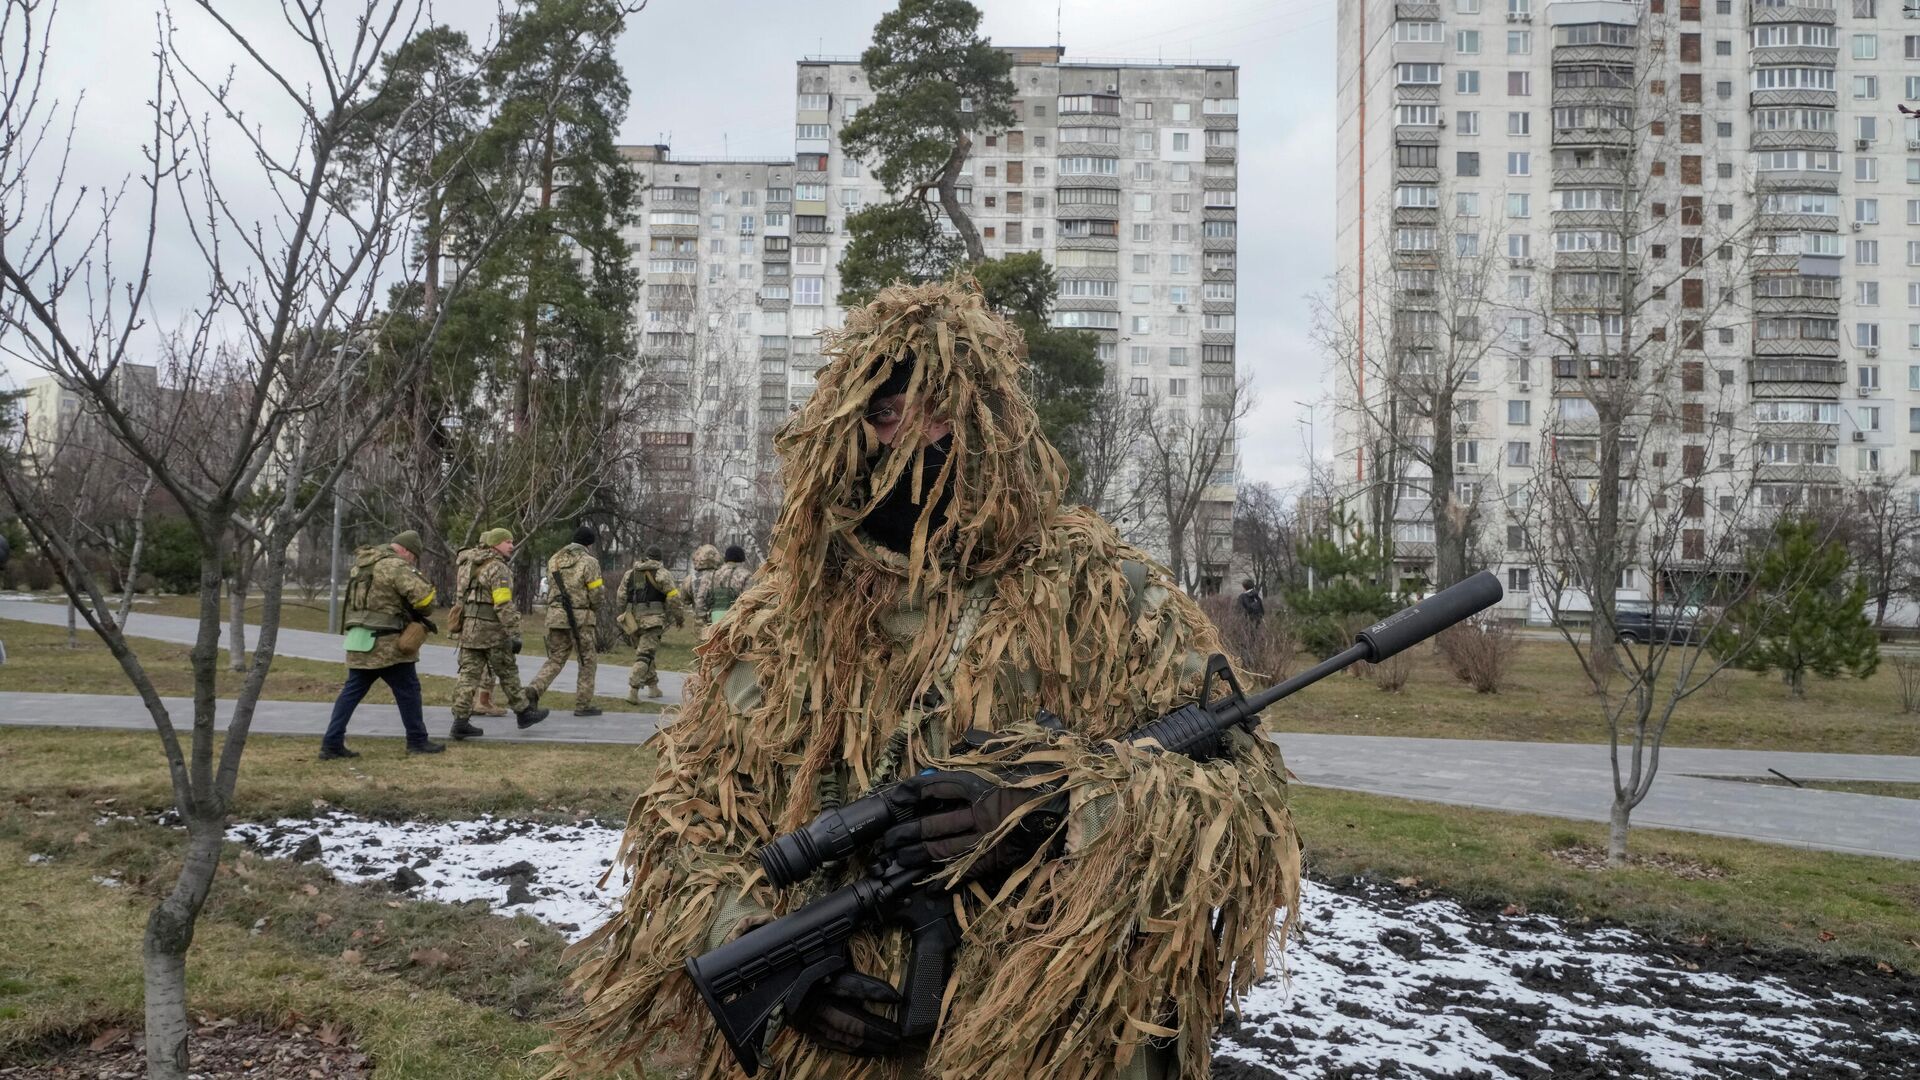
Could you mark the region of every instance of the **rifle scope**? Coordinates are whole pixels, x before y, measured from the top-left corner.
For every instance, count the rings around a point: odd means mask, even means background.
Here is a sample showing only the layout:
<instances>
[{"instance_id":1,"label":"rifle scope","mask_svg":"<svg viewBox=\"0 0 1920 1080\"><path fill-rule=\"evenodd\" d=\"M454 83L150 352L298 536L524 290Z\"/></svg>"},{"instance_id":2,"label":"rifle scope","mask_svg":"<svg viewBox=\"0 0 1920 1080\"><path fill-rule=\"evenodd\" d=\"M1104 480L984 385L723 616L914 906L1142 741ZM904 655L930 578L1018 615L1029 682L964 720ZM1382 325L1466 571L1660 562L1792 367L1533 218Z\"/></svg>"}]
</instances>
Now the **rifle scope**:
<instances>
[{"instance_id":1,"label":"rifle scope","mask_svg":"<svg viewBox=\"0 0 1920 1080\"><path fill-rule=\"evenodd\" d=\"M1335 672L1362 661L1378 663L1490 607L1505 594L1496 576L1483 570L1358 632L1353 646L1298 675L1249 697L1233 694L1183 707L1127 735L1126 741L1150 739L1168 751L1186 752L1214 741L1228 728L1254 723L1263 709ZM826 811L799 830L776 838L757 854L763 870L774 887L783 888L812 876L827 863L848 858L856 849L879 839L887 830L911 815L912 807L893 808L883 793L872 793L836 810Z\"/></svg>"}]
</instances>

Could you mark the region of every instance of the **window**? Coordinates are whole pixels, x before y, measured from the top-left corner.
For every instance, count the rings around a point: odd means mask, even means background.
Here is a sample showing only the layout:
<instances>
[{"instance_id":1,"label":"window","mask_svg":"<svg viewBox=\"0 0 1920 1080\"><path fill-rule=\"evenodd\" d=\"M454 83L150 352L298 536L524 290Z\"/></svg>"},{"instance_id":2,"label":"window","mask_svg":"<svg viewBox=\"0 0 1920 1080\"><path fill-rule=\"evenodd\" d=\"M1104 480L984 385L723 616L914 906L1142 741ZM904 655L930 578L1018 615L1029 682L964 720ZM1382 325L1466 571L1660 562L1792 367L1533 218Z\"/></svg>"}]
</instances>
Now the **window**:
<instances>
[{"instance_id":1,"label":"window","mask_svg":"<svg viewBox=\"0 0 1920 1080\"><path fill-rule=\"evenodd\" d=\"M1858 60L1872 60L1878 58L1878 36L1874 34L1855 34L1852 38L1852 58Z\"/></svg>"},{"instance_id":2,"label":"window","mask_svg":"<svg viewBox=\"0 0 1920 1080\"><path fill-rule=\"evenodd\" d=\"M1480 175L1480 156L1478 152L1462 152L1456 152L1456 175L1463 177L1474 177Z\"/></svg>"},{"instance_id":3,"label":"window","mask_svg":"<svg viewBox=\"0 0 1920 1080\"><path fill-rule=\"evenodd\" d=\"M1512 55L1530 55L1532 43L1532 31L1516 30L1509 30L1507 36L1507 54Z\"/></svg>"},{"instance_id":4,"label":"window","mask_svg":"<svg viewBox=\"0 0 1920 1080\"><path fill-rule=\"evenodd\" d=\"M1155 132L1149 131L1135 132L1132 142L1134 150L1145 152L1155 150Z\"/></svg>"},{"instance_id":5,"label":"window","mask_svg":"<svg viewBox=\"0 0 1920 1080\"><path fill-rule=\"evenodd\" d=\"M1855 157L1855 180L1861 182L1877 182L1877 159L1870 157Z\"/></svg>"},{"instance_id":6,"label":"window","mask_svg":"<svg viewBox=\"0 0 1920 1080\"><path fill-rule=\"evenodd\" d=\"M827 111L830 106L829 95L822 93L802 93L797 96L797 108L801 111Z\"/></svg>"},{"instance_id":7,"label":"window","mask_svg":"<svg viewBox=\"0 0 1920 1080\"><path fill-rule=\"evenodd\" d=\"M829 136L829 124L799 124L796 128L796 138L802 140L826 140Z\"/></svg>"},{"instance_id":8,"label":"window","mask_svg":"<svg viewBox=\"0 0 1920 1080\"><path fill-rule=\"evenodd\" d=\"M1152 286L1136 284L1131 286L1129 298L1132 304L1149 304L1152 299Z\"/></svg>"},{"instance_id":9,"label":"window","mask_svg":"<svg viewBox=\"0 0 1920 1080\"><path fill-rule=\"evenodd\" d=\"M1148 253L1136 253L1131 256L1132 272L1142 274L1151 272L1152 266L1152 255Z\"/></svg>"},{"instance_id":10,"label":"window","mask_svg":"<svg viewBox=\"0 0 1920 1080\"><path fill-rule=\"evenodd\" d=\"M1168 392L1170 397L1179 398L1186 398L1189 379L1176 377L1168 379Z\"/></svg>"},{"instance_id":11,"label":"window","mask_svg":"<svg viewBox=\"0 0 1920 1080\"><path fill-rule=\"evenodd\" d=\"M1172 120L1177 123L1189 123L1192 118L1192 103L1175 103L1171 105L1172 113Z\"/></svg>"},{"instance_id":12,"label":"window","mask_svg":"<svg viewBox=\"0 0 1920 1080\"><path fill-rule=\"evenodd\" d=\"M1461 258L1473 258L1478 256L1480 252L1480 236L1476 233L1457 233L1456 238L1456 255Z\"/></svg>"},{"instance_id":13,"label":"window","mask_svg":"<svg viewBox=\"0 0 1920 1080\"><path fill-rule=\"evenodd\" d=\"M1520 467L1528 467L1530 463L1530 443L1523 441L1516 441L1507 443L1506 459L1509 466Z\"/></svg>"},{"instance_id":14,"label":"window","mask_svg":"<svg viewBox=\"0 0 1920 1080\"><path fill-rule=\"evenodd\" d=\"M1880 344L1880 328L1878 323L1868 322L1861 322L1856 324L1855 345L1862 348L1877 348Z\"/></svg>"},{"instance_id":15,"label":"window","mask_svg":"<svg viewBox=\"0 0 1920 1080\"><path fill-rule=\"evenodd\" d=\"M1481 50L1480 41L1480 32L1476 30L1460 30L1456 32L1455 43L1456 53L1470 55L1478 54Z\"/></svg>"},{"instance_id":16,"label":"window","mask_svg":"<svg viewBox=\"0 0 1920 1080\"><path fill-rule=\"evenodd\" d=\"M1506 209L1508 218L1524 219L1530 217L1530 195L1522 193L1509 193L1506 199Z\"/></svg>"},{"instance_id":17,"label":"window","mask_svg":"<svg viewBox=\"0 0 1920 1080\"><path fill-rule=\"evenodd\" d=\"M1463 69L1456 71L1456 92L1460 94L1478 94L1480 90L1480 71Z\"/></svg>"},{"instance_id":18,"label":"window","mask_svg":"<svg viewBox=\"0 0 1920 1080\"><path fill-rule=\"evenodd\" d=\"M1191 256L1182 254L1169 255L1169 272L1173 274L1186 274L1191 272Z\"/></svg>"},{"instance_id":19,"label":"window","mask_svg":"<svg viewBox=\"0 0 1920 1080\"><path fill-rule=\"evenodd\" d=\"M1856 221L1865 224L1878 224L1880 220L1878 206L1878 200L1873 198L1859 198L1855 200L1854 216Z\"/></svg>"},{"instance_id":20,"label":"window","mask_svg":"<svg viewBox=\"0 0 1920 1080\"><path fill-rule=\"evenodd\" d=\"M1455 214L1459 217L1478 217L1480 213L1480 194L1476 192L1456 192L1456 199Z\"/></svg>"},{"instance_id":21,"label":"window","mask_svg":"<svg viewBox=\"0 0 1920 1080\"><path fill-rule=\"evenodd\" d=\"M824 301L824 286L825 278L820 276L802 276L793 278L793 302L800 306L821 306Z\"/></svg>"},{"instance_id":22,"label":"window","mask_svg":"<svg viewBox=\"0 0 1920 1080\"><path fill-rule=\"evenodd\" d=\"M1512 136L1526 136L1530 134L1530 112L1522 111L1508 112L1508 134Z\"/></svg>"},{"instance_id":23,"label":"window","mask_svg":"<svg viewBox=\"0 0 1920 1080\"><path fill-rule=\"evenodd\" d=\"M1879 306L1880 290L1879 283L1875 281L1862 281L1857 283L1857 292L1856 303L1861 306Z\"/></svg>"},{"instance_id":24,"label":"window","mask_svg":"<svg viewBox=\"0 0 1920 1080\"><path fill-rule=\"evenodd\" d=\"M1523 594L1530 592L1530 569L1523 567L1509 568L1507 586L1509 592Z\"/></svg>"},{"instance_id":25,"label":"window","mask_svg":"<svg viewBox=\"0 0 1920 1080\"><path fill-rule=\"evenodd\" d=\"M1150 333L1152 326L1152 316L1137 315L1131 317L1130 326L1132 333L1139 334Z\"/></svg>"},{"instance_id":26,"label":"window","mask_svg":"<svg viewBox=\"0 0 1920 1080\"><path fill-rule=\"evenodd\" d=\"M1149 223L1136 223L1131 226L1131 239L1137 242L1151 242L1154 234L1154 226Z\"/></svg>"},{"instance_id":27,"label":"window","mask_svg":"<svg viewBox=\"0 0 1920 1080\"><path fill-rule=\"evenodd\" d=\"M1136 101L1133 108L1133 118L1137 120L1153 120L1154 110L1153 101ZM1438 80L1437 73L1437 65L1430 65L1436 68L1435 76L1431 81L1437 84ZM1402 65L1402 67L1417 67L1423 65Z\"/></svg>"},{"instance_id":28,"label":"window","mask_svg":"<svg viewBox=\"0 0 1920 1080\"><path fill-rule=\"evenodd\" d=\"M1862 365L1857 368L1857 385L1860 389L1871 390L1878 390L1880 386L1880 370L1878 365Z\"/></svg>"},{"instance_id":29,"label":"window","mask_svg":"<svg viewBox=\"0 0 1920 1080\"><path fill-rule=\"evenodd\" d=\"M1460 440L1455 442L1455 460L1457 465L1477 465L1479 461L1479 442L1475 440Z\"/></svg>"},{"instance_id":30,"label":"window","mask_svg":"<svg viewBox=\"0 0 1920 1080\"><path fill-rule=\"evenodd\" d=\"M1512 425L1526 425L1531 423L1531 401L1522 399L1507 401L1507 422ZM1525 447L1524 443L1519 445Z\"/></svg>"},{"instance_id":31,"label":"window","mask_svg":"<svg viewBox=\"0 0 1920 1080\"><path fill-rule=\"evenodd\" d=\"M1508 76L1508 96L1530 96L1531 90L1531 73L1526 71L1509 71Z\"/></svg>"},{"instance_id":32,"label":"window","mask_svg":"<svg viewBox=\"0 0 1920 1080\"><path fill-rule=\"evenodd\" d=\"M1871 75L1857 75L1852 78L1853 97L1857 99L1878 99L1879 77Z\"/></svg>"},{"instance_id":33,"label":"window","mask_svg":"<svg viewBox=\"0 0 1920 1080\"><path fill-rule=\"evenodd\" d=\"M1531 175L1530 166L1530 152L1509 152L1507 156L1507 176L1526 176Z\"/></svg>"},{"instance_id":34,"label":"window","mask_svg":"<svg viewBox=\"0 0 1920 1080\"><path fill-rule=\"evenodd\" d=\"M1855 240L1855 262L1860 265L1879 265L1879 240L1863 240Z\"/></svg>"}]
</instances>

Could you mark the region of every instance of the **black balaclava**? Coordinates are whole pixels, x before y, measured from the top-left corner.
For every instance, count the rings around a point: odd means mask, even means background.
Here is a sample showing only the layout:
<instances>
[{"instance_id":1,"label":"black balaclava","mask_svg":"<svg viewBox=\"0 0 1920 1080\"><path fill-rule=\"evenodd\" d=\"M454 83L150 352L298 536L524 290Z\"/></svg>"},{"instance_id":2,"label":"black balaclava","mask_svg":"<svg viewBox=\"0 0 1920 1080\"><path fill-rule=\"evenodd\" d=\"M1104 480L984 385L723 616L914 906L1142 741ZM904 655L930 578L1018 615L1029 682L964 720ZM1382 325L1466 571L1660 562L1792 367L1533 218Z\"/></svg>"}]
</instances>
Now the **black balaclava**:
<instances>
[{"instance_id":1,"label":"black balaclava","mask_svg":"<svg viewBox=\"0 0 1920 1080\"><path fill-rule=\"evenodd\" d=\"M869 536L886 548L901 553L910 552L915 525L923 510L928 514L928 535L932 534L943 523L951 494L950 487L932 499L928 498L951 451L953 439L950 433L937 442L926 446L921 476L922 490L916 493L913 486L915 471L911 468L904 470L884 499L864 518L863 527ZM875 401L906 392L915 366L915 356L908 350L895 365L888 379L875 389L870 400ZM868 465L873 473L881 457L877 456Z\"/></svg>"}]
</instances>

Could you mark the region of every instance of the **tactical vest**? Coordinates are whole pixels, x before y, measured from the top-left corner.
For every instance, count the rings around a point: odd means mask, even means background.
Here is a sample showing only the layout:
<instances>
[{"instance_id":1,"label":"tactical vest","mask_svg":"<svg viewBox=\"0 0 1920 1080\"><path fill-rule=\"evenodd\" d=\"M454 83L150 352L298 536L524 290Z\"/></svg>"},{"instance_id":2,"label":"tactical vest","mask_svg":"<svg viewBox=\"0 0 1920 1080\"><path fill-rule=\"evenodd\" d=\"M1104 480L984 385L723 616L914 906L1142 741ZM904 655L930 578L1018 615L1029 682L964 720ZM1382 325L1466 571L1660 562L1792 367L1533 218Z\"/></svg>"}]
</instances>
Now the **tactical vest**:
<instances>
[{"instance_id":1,"label":"tactical vest","mask_svg":"<svg viewBox=\"0 0 1920 1080\"><path fill-rule=\"evenodd\" d=\"M463 618L492 622L498 622L496 594L481 578L481 572L492 559L499 558L498 554L487 548L474 548L460 553L456 566L456 592L463 609Z\"/></svg>"},{"instance_id":2,"label":"tactical vest","mask_svg":"<svg viewBox=\"0 0 1920 1080\"><path fill-rule=\"evenodd\" d=\"M667 594L658 588L654 580L655 570L645 570L637 573L629 586L625 600L626 605L640 614L664 613Z\"/></svg>"},{"instance_id":3,"label":"tactical vest","mask_svg":"<svg viewBox=\"0 0 1920 1080\"><path fill-rule=\"evenodd\" d=\"M386 560L400 558L389 549L377 545L356 550L345 593L345 627L364 627L377 633L397 633L411 621L403 605L404 601L392 589L376 589L375 572L379 564Z\"/></svg>"},{"instance_id":4,"label":"tactical vest","mask_svg":"<svg viewBox=\"0 0 1920 1080\"><path fill-rule=\"evenodd\" d=\"M730 584L717 579L709 589L709 609L716 614L727 610L741 596L741 591ZM721 571L715 571L716 574L723 573L727 568L723 567ZM742 564L727 564L733 566Z\"/></svg>"}]
</instances>

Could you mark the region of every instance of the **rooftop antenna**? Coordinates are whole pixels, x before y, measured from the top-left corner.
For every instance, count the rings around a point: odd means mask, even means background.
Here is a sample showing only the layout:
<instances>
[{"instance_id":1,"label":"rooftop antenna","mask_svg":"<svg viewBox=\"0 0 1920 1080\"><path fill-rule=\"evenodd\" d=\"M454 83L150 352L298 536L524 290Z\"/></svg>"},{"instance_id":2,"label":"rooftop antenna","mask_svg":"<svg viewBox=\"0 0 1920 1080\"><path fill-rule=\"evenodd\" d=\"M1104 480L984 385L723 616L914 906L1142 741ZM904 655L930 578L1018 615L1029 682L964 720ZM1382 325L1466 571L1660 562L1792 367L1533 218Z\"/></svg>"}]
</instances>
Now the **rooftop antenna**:
<instances>
[{"instance_id":1,"label":"rooftop antenna","mask_svg":"<svg viewBox=\"0 0 1920 1080\"><path fill-rule=\"evenodd\" d=\"M1063 53L1063 0L1056 0L1056 53Z\"/></svg>"}]
</instances>

